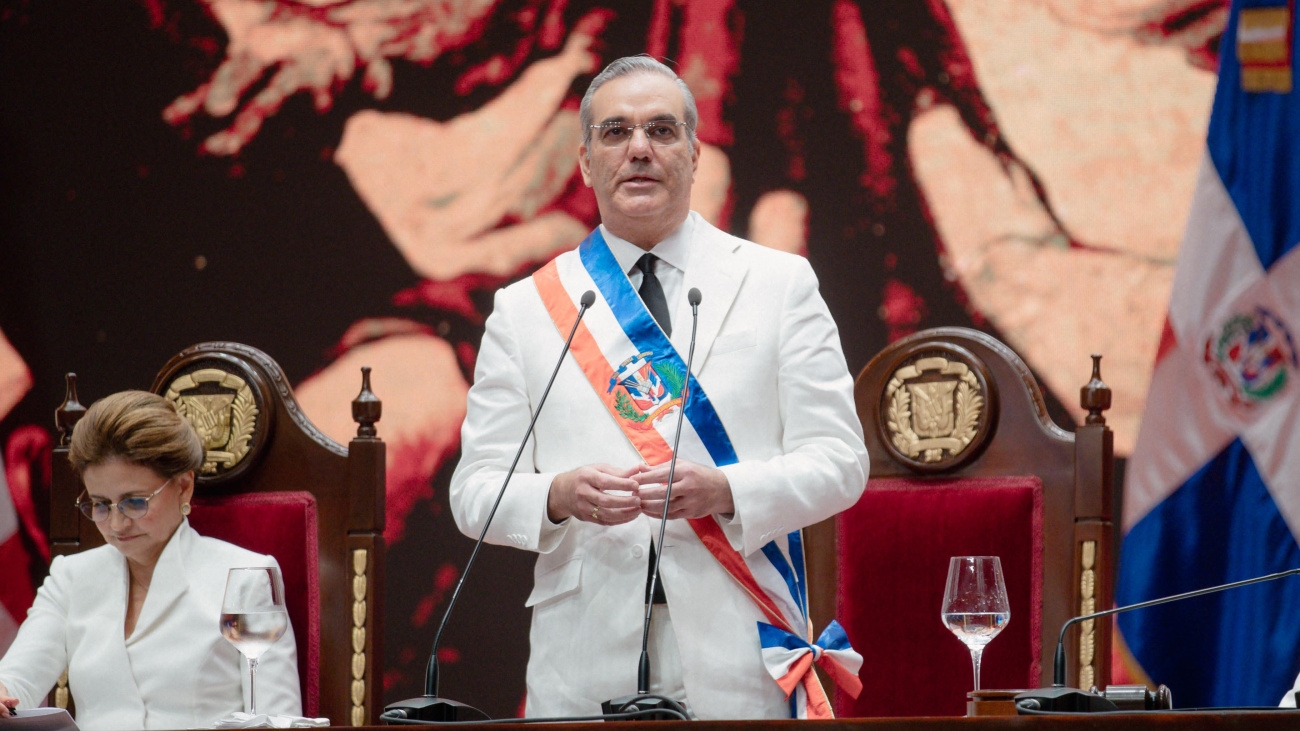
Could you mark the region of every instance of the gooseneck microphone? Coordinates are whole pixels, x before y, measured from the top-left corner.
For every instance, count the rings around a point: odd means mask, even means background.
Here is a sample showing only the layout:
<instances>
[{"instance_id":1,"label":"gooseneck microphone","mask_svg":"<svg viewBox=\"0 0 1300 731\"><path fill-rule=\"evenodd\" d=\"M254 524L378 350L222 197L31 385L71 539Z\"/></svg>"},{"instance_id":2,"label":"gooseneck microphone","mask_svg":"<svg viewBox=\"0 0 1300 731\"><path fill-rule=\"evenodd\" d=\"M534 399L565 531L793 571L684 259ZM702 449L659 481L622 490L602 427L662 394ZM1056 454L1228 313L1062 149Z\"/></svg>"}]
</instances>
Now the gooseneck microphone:
<instances>
[{"instance_id":1,"label":"gooseneck microphone","mask_svg":"<svg viewBox=\"0 0 1300 731\"><path fill-rule=\"evenodd\" d=\"M588 290L580 297L580 308L563 348L505 477L469 558L453 593L435 636L426 671L424 696L389 704L382 715L387 720L438 722L457 721L462 708L472 711L486 719L487 715L471 706L439 697L439 662L437 657L441 638L467 577L484 542L488 530L528 440L531 436L535 425L585 312L595 303L595 292Z\"/></svg>"},{"instance_id":2,"label":"gooseneck microphone","mask_svg":"<svg viewBox=\"0 0 1300 731\"><path fill-rule=\"evenodd\" d=\"M674 720L687 713L677 701L649 692L651 672L648 650L648 641L654 604L652 600L664 551L664 541L680 440L690 389L690 381L698 324L698 308L702 298L699 288L691 288L688 293L688 300L692 309L692 328L680 410L674 438L659 532L653 570L647 580L647 600L638 670L637 691L635 695L619 697L602 703L602 710L607 714L623 713L628 711L647 712L660 711L663 715L651 714L648 720Z\"/></svg>"},{"instance_id":3,"label":"gooseneck microphone","mask_svg":"<svg viewBox=\"0 0 1300 731\"><path fill-rule=\"evenodd\" d=\"M1300 574L1300 568L1290 570L1165 597L1097 612L1069 619L1062 625L1054 660L1054 668L1053 687L1064 687L1066 673L1065 634L1069 627L1079 622L1134 610L1183 600L1254 584L1262 583Z\"/></svg>"},{"instance_id":4,"label":"gooseneck microphone","mask_svg":"<svg viewBox=\"0 0 1300 731\"><path fill-rule=\"evenodd\" d=\"M1052 688L1028 692L1016 696L1017 705L1033 700L1029 710L1066 711L1086 711L1115 710L1115 706L1099 696L1065 687L1066 669L1065 636L1068 628L1080 622L1135 610L1197 597L1255 584L1262 583L1300 574L1300 568L1164 597L1075 617L1068 620L1062 626L1055 651Z\"/></svg>"}]
</instances>

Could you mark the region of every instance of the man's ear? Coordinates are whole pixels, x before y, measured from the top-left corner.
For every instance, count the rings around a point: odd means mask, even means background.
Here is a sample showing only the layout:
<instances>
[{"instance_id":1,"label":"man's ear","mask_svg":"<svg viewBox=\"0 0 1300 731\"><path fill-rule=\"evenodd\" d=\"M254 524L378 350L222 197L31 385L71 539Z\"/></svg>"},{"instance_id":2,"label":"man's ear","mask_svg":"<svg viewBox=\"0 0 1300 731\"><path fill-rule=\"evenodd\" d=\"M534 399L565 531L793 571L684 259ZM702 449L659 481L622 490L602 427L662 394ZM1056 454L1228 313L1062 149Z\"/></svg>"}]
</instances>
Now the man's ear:
<instances>
[{"instance_id":1,"label":"man's ear","mask_svg":"<svg viewBox=\"0 0 1300 731\"><path fill-rule=\"evenodd\" d=\"M590 164L589 151L586 145L580 145L579 152L579 162L580 170L584 183L588 188L592 188L592 182L590 174Z\"/></svg>"}]
</instances>

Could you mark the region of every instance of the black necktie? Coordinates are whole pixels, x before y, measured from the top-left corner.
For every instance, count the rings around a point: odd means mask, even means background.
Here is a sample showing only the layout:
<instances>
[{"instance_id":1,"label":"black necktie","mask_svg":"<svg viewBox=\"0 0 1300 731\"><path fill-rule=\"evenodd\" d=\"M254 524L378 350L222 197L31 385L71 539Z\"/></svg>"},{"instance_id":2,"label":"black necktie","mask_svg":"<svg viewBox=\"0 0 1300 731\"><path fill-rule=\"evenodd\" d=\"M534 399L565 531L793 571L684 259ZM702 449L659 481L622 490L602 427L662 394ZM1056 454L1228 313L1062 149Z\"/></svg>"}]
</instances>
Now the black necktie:
<instances>
[{"instance_id":1,"label":"black necktie","mask_svg":"<svg viewBox=\"0 0 1300 731\"><path fill-rule=\"evenodd\" d=\"M636 266L644 274L638 292L650 313L666 334L671 338L672 330L666 298L662 287L655 274L655 263L659 260L655 255L647 253L637 261Z\"/></svg>"},{"instance_id":2,"label":"black necktie","mask_svg":"<svg viewBox=\"0 0 1300 731\"><path fill-rule=\"evenodd\" d=\"M637 261L636 266L642 272L643 276L638 292L648 310L666 334L671 337L672 328L665 295L661 284L655 274L655 263L659 260L655 255L646 253ZM666 598L663 590L662 579L655 581L655 588L653 596L647 595L645 603L666 604ZM650 544L648 573L652 573L654 569L656 550L652 539Z\"/></svg>"}]
</instances>

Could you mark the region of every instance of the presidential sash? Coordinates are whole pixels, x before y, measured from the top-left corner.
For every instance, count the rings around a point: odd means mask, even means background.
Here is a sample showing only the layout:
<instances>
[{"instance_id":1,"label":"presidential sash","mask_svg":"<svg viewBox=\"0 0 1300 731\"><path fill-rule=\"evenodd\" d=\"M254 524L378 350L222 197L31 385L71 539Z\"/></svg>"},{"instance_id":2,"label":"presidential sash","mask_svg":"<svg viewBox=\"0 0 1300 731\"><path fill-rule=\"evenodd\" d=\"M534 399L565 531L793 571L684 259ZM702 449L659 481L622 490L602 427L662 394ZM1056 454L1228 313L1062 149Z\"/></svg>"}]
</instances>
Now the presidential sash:
<instances>
[{"instance_id":1,"label":"presidential sash","mask_svg":"<svg viewBox=\"0 0 1300 731\"><path fill-rule=\"evenodd\" d=\"M680 458L718 468L738 461L729 437L706 392L686 369L686 364L645 307L597 228L579 246L578 257L562 256L542 267L532 277L543 303L563 338L577 316L576 303L584 291L593 290L608 306L591 308L575 333L570 352L615 422L648 465L662 464L672 459L671 439L684 412L679 450ZM793 718L833 718L830 703L811 666L815 663L828 669L840 686L856 698L862 686L856 675L862 661L836 621L814 642L809 619L801 531L791 532L746 558L733 548L713 516L688 521L698 538L760 609L768 622L758 622L762 656L769 672L790 700ZM681 404L690 387L684 411Z\"/></svg>"}]
</instances>

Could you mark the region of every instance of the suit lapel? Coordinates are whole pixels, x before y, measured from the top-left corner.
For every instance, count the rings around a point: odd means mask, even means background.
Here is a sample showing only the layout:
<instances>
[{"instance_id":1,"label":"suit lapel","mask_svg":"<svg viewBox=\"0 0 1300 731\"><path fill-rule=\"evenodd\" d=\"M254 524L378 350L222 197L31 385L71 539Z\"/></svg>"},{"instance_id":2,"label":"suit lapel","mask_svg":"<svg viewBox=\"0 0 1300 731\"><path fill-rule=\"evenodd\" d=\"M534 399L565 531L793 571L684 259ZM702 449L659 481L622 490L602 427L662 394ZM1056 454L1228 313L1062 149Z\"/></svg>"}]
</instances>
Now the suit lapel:
<instances>
[{"instance_id":1,"label":"suit lapel","mask_svg":"<svg viewBox=\"0 0 1300 731\"><path fill-rule=\"evenodd\" d=\"M99 674L85 700L88 707L111 697L116 703L141 704L139 687L133 675L131 659L126 647L132 640L123 636L130 580L126 558L117 549L104 546L105 560L89 586L78 587L88 597L93 597L84 608L69 616L93 629L94 639L87 639L80 661L69 658L68 672L75 678L84 667L92 664ZM138 619L137 630L131 637L138 636ZM143 726L143 716L138 723Z\"/></svg>"},{"instance_id":2,"label":"suit lapel","mask_svg":"<svg viewBox=\"0 0 1300 731\"><path fill-rule=\"evenodd\" d=\"M690 263L685 274L677 315L674 320L685 327L674 327L673 344L685 361L689 350L691 313L687 295L691 288L698 288L702 296L699 312L699 320L694 363L691 369L698 374L707 362L709 352L736 297L747 271L747 265L735 252L739 245L737 240L724 234L701 218L696 219Z\"/></svg>"},{"instance_id":3,"label":"suit lapel","mask_svg":"<svg viewBox=\"0 0 1300 731\"><path fill-rule=\"evenodd\" d=\"M188 591L189 579L184 560L188 551L190 532L187 521L183 521L164 549L155 568L141 613L128 644L135 639L144 636L166 613L168 609ZM213 616L212 620L215 624L220 618Z\"/></svg>"}]
</instances>

